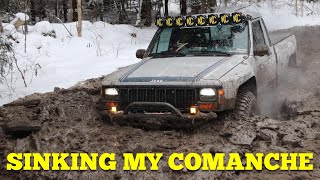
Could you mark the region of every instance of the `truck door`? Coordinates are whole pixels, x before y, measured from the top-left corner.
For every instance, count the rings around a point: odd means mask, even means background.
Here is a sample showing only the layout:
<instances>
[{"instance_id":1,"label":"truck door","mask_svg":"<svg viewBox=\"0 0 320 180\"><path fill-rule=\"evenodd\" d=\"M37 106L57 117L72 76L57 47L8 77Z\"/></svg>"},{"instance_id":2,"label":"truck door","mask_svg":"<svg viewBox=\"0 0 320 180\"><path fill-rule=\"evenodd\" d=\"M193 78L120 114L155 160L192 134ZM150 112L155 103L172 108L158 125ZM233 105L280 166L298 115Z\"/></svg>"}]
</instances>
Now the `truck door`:
<instances>
[{"instance_id":1,"label":"truck door","mask_svg":"<svg viewBox=\"0 0 320 180\"><path fill-rule=\"evenodd\" d=\"M259 19L252 21L252 35L253 49L253 53L255 61L256 66L255 67L255 72L258 85L258 87L263 88L270 86L272 86L276 84L276 76L277 78L276 69L277 64L276 59L276 57L272 46L270 41L268 37L268 33L263 23L260 18Z\"/></svg>"}]
</instances>

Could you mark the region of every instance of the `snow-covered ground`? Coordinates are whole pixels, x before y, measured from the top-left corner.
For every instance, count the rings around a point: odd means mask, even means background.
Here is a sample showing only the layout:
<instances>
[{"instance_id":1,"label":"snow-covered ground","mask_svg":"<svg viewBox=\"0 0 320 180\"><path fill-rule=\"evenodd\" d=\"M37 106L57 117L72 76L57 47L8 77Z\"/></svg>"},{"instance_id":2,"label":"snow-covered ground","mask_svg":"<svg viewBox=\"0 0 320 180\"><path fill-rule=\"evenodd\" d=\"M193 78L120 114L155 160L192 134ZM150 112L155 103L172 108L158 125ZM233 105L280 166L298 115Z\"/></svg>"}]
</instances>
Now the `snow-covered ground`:
<instances>
[{"instance_id":1,"label":"snow-covered ground","mask_svg":"<svg viewBox=\"0 0 320 180\"><path fill-rule=\"evenodd\" d=\"M274 1L274 4L266 3L260 3L259 5L255 4L247 7L246 10L255 12L259 12L263 17L267 27L269 31L284 29L290 28L296 26L309 26L320 25L320 2L315 4L311 4L305 3L304 8L298 7L298 16L296 16L296 12L295 5L282 1Z\"/></svg>"},{"instance_id":2,"label":"snow-covered ground","mask_svg":"<svg viewBox=\"0 0 320 180\"><path fill-rule=\"evenodd\" d=\"M146 48L156 29L154 28L145 28L141 29L128 25L112 25L102 22L97 22L93 24L89 22L83 22L83 38L77 37L76 27L76 23L68 23L66 26L73 36L69 35L68 31L64 28L62 24L51 24L48 22L40 22L33 26L29 26L29 33L27 36L27 45L26 54L24 51L24 35L17 31L9 24L5 24L4 28L10 30L14 37L16 37L20 43L14 43L17 58L20 69L24 74L27 84L26 88L21 78L21 74L15 68L11 82L10 73L8 76L7 84L0 84L0 89L1 95L0 104L6 103L17 98L36 92L46 92L51 91L56 87L68 88L78 82L89 78L93 78L110 73L120 67L135 63L139 61L135 56L136 49ZM46 37L41 34L48 33L53 29L56 34L56 38L48 36ZM131 36L132 32L136 34L136 37Z\"/></svg>"},{"instance_id":3,"label":"snow-covered ground","mask_svg":"<svg viewBox=\"0 0 320 180\"><path fill-rule=\"evenodd\" d=\"M67 29L71 31L72 37L62 24L51 24L47 22L40 22L33 26L29 26L29 32L27 36L27 44L26 53L24 47L25 38L20 29L16 31L12 24L4 24L4 28L16 38L19 43L14 43L14 48L20 72L17 68L13 68L13 73L8 74L6 84L0 84L0 105L30 94L37 92L41 93L51 91L56 87L67 88L78 82L89 78L93 78L108 74L120 67L135 63L139 61L135 56L136 50L142 48L146 49L150 41L156 30L155 27L139 29L129 25L112 25L102 22L91 23L86 21L83 24L83 38L77 37L76 28L76 23L69 23L65 24ZM316 25L320 25L320 15L318 10L309 15L305 15L310 11L304 10L304 16L295 16L295 11L291 4L285 3L280 4L276 2L273 4L265 3L249 6L247 9L251 11L257 11L262 14L269 30L273 30L289 28L295 26ZM178 14L179 10L179 5L172 3L169 6L171 15ZM57 38L43 35L52 34L53 29ZM20 74L24 75L27 87L26 88ZM136 33L136 37L132 37L132 33ZM317 8L309 7L313 10Z\"/></svg>"}]
</instances>

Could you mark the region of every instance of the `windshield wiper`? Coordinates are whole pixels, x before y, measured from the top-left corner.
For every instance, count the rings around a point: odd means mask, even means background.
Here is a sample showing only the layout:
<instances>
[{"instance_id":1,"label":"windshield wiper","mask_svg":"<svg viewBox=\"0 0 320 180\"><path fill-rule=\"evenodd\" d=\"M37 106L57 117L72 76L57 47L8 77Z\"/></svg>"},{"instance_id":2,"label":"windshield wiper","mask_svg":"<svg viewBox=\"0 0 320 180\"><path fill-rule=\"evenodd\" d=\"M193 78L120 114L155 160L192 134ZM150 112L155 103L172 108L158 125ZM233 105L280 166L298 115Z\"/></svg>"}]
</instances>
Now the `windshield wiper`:
<instances>
[{"instance_id":1,"label":"windshield wiper","mask_svg":"<svg viewBox=\"0 0 320 180\"><path fill-rule=\"evenodd\" d=\"M158 53L153 53L149 55L154 58L170 57L181 57L186 56L186 54L178 52L165 51Z\"/></svg>"},{"instance_id":2,"label":"windshield wiper","mask_svg":"<svg viewBox=\"0 0 320 180\"><path fill-rule=\"evenodd\" d=\"M227 52L215 51L211 51L203 50L201 51L190 51L188 52L192 55L203 56L208 56L212 55L217 56L231 56L232 54Z\"/></svg>"}]
</instances>

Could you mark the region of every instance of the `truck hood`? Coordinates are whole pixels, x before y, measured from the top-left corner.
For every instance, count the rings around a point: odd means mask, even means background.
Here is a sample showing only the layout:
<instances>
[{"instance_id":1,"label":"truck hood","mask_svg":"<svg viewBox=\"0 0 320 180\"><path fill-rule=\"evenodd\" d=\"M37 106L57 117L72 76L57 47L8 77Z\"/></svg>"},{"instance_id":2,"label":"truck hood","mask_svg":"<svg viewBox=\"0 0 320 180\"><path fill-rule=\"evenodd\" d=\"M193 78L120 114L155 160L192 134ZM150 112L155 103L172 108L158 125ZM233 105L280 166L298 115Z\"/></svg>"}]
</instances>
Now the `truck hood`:
<instances>
[{"instance_id":1,"label":"truck hood","mask_svg":"<svg viewBox=\"0 0 320 180\"><path fill-rule=\"evenodd\" d=\"M142 61L126 73L123 77L118 80L121 82L154 82L158 83L165 82L194 82L198 81L202 79L206 80L213 79L219 79L243 60L243 55L234 55L230 57L206 57L202 56L198 57L184 57L162 58L151 59Z\"/></svg>"}]
</instances>

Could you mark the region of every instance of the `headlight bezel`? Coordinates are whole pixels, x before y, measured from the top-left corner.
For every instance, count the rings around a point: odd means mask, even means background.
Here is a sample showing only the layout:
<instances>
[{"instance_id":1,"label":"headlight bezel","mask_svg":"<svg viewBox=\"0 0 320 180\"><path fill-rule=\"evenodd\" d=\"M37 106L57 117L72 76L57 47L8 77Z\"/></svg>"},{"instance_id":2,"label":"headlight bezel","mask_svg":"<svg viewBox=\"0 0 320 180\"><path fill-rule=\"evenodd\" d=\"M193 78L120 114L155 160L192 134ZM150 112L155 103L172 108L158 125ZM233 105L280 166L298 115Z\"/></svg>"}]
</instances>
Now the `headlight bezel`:
<instances>
[{"instance_id":1,"label":"headlight bezel","mask_svg":"<svg viewBox=\"0 0 320 180\"><path fill-rule=\"evenodd\" d=\"M200 101L205 102L209 102L216 101L217 99L217 90L214 88L203 88L199 90Z\"/></svg>"}]
</instances>

